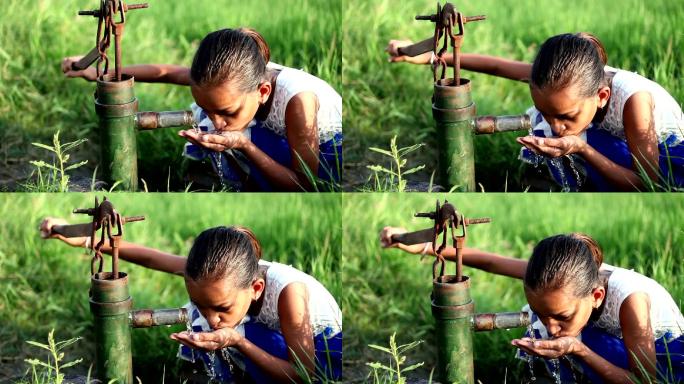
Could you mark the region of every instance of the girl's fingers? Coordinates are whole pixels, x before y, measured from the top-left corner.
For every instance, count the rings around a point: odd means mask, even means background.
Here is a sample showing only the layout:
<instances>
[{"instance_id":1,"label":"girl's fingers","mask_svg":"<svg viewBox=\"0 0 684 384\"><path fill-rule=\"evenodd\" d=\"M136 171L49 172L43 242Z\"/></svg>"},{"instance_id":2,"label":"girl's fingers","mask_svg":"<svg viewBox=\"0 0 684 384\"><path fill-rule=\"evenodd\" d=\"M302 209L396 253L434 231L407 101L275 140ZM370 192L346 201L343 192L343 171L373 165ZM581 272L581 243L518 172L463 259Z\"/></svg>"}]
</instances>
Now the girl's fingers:
<instances>
[{"instance_id":1,"label":"girl's fingers","mask_svg":"<svg viewBox=\"0 0 684 384\"><path fill-rule=\"evenodd\" d=\"M518 143L524 146L535 153L536 154L540 155L541 154L539 148L535 145L526 141L518 139Z\"/></svg>"},{"instance_id":2,"label":"girl's fingers","mask_svg":"<svg viewBox=\"0 0 684 384\"><path fill-rule=\"evenodd\" d=\"M217 342L213 341L205 341L206 335L210 335L210 333L196 333L189 335L185 332L173 334L169 336L174 340L178 341L182 344L187 346L191 348L196 348L210 350L214 350L219 347Z\"/></svg>"}]
</instances>

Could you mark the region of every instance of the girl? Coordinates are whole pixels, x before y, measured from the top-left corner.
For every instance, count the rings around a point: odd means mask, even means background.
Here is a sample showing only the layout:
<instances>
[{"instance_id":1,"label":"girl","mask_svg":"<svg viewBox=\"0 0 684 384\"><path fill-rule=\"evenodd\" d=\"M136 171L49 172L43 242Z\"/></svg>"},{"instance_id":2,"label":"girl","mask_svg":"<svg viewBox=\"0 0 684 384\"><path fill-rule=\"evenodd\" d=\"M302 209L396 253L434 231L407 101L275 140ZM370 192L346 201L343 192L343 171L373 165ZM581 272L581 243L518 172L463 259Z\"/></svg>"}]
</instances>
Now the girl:
<instances>
[{"instance_id":1,"label":"girl","mask_svg":"<svg viewBox=\"0 0 684 384\"><path fill-rule=\"evenodd\" d=\"M548 359L569 358L579 363L590 382L627 383L636 378L645 379L644 375L672 381L684 379L684 317L669 293L655 281L633 271L604 264L602 252L597 243L587 235L576 234L558 235L543 239L535 248L529 261L506 257L471 249L464 249L463 263L482 270L523 280L525 293L531 312L534 332L547 340L536 340L530 337L513 340L512 344L525 353ZM407 232L400 228L385 227L379 235L382 247L397 247L411 253L434 253L431 244L408 246L391 242L391 235ZM448 246L443 253L446 259L455 260L455 249ZM570 374L564 368L560 375Z\"/></svg>"},{"instance_id":2,"label":"girl","mask_svg":"<svg viewBox=\"0 0 684 384\"><path fill-rule=\"evenodd\" d=\"M607 66L607 57L603 46L597 38L587 33L557 35L550 38L541 46L533 64L529 64L495 57L471 54L461 54L461 68L530 83L531 96L535 106L528 111L534 128L534 135L516 138L518 142L536 154L550 158L577 155L593 187L598 190L633 190L654 183L665 188L684 186L684 116L678 103L659 85L637 74ZM578 188L580 180L566 181L564 175L572 175L574 171L560 161L547 161L554 178L566 188ZM430 53L413 58L398 55L398 48L412 42L391 40L387 48L393 62L429 63ZM523 151L522 160L537 161Z\"/></svg>"},{"instance_id":3,"label":"girl","mask_svg":"<svg viewBox=\"0 0 684 384\"><path fill-rule=\"evenodd\" d=\"M119 254L122 259L153 269L184 276L186 287L191 301L186 306L192 320L192 331L174 333L170 337L182 344L179 350L179 358L194 362L198 359L202 361L212 376L222 381L239 380L238 369L256 383L285 382L300 381L302 377L337 379L341 378L342 336L341 312L335 300L325 288L311 276L286 265L261 260L261 247L255 236L249 229L240 227L217 227L203 231L196 239L187 258L123 241L120 246ZM73 246L86 246L87 238L67 238L50 233L54 225L66 224L63 220L47 218L40 224L42 238L58 238ZM112 249L105 247L103 251L108 254Z\"/></svg>"},{"instance_id":4,"label":"girl","mask_svg":"<svg viewBox=\"0 0 684 384\"><path fill-rule=\"evenodd\" d=\"M142 82L161 82L190 86L195 102L192 106L196 122L201 130L183 130L178 133L190 142L185 149L185 155L194 159L210 158L223 183L232 188L239 190L251 187L263 190L297 190L314 188L312 177L331 183L339 183L342 160L342 117L341 96L324 81L302 71L270 63L270 51L262 36L254 30L241 28L220 30L209 34L203 39L194 57L191 68L172 65L137 65L124 68L123 72ZM72 57L63 59L62 68L67 77L82 77L89 80L95 80L95 69L91 67L83 71L73 71L70 65L80 57Z\"/></svg>"}]
</instances>

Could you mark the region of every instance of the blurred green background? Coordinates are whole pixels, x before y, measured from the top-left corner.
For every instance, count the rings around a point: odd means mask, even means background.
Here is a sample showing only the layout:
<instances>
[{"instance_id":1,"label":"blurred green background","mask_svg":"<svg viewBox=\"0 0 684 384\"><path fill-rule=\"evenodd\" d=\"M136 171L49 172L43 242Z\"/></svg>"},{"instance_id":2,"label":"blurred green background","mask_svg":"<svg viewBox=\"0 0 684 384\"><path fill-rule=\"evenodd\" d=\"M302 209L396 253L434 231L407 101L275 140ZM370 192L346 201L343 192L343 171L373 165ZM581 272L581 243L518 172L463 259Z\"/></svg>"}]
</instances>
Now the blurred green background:
<instances>
[{"instance_id":1,"label":"blurred green background","mask_svg":"<svg viewBox=\"0 0 684 384\"><path fill-rule=\"evenodd\" d=\"M69 213L75 208L90 208L93 204L95 194L0 194L0 325L0 380L24 373L27 366L23 360L28 357L41 357L40 350L25 343L26 339L46 342L48 332L54 328L57 341L79 336L84 337L67 354L67 361L79 357L86 358L75 370L84 374L92 362L93 348L92 319L87 301L90 282L90 257L81 249L73 248L57 240L41 240L37 227L45 216L66 218L71 223L88 222L88 217ZM146 221L126 224L124 239L180 255L187 255L195 236L205 229L221 225L243 225L252 229L261 243L264 259L289 264L314 276L340 301L343 295L339 272L341 248L341 194L335 194L252 194L248 195L204 194L110 194L109 198L120 213L126 216L145 215ZM132 331L134 371L147 383L159 383L165 370L167 382L178 382L175 378L178 363L175 355L179 344L167 338L169 333L185 329L181 326L172 328L138 329ZM188 300L182 278L121 261L120 270L129 273L129 287L135 308L172 308L184 305ZM111 270L111 257L105 256L105 271Z\"/></svg>"},{"instance_id":2,"label":"blurred green background","mask_svg":"<svg viewBox=\"0 0 684 384\"><path fill-rule=\"evenodd\" d=\"M684 282L681 277L684 270L682 266L684 235L684 194L588 194L568 195L546 194L344 194L343 221L344 225L342 278L344 286L342 304L345 321L345 374L348 379L363 380L368 371L367 362L380 361L387 365L387 355L370 348L369 344L387 346L391 335L397 333L397 345L424 339L418 348L408 352L407 366L417 362L425 362L425 367L417 372L420 378L427 379L435 363L434 321L431 314L430 297L432 286L432 257L421 262L419 255L412 255L396 249L382 250L377 236L384 226L399 226L411 231L432 227L429 219L412 217L415 213L433 211L437 198L443 202L445 198L467 217L491 217L492 223L469 226L466 246L517 258L528 259L534 246L543 238L560 233L583 232L593 237L603 247L605 263L634 270L656 280L668 290L680 307L684 307ZM515 359L510 340L521 335L523 330L481 332L474 336L476 378L485 383L521 382L522 363ZM471 277L471 290L476 312L519 311L526 303L521 281L465 267L463 273ZM447 271L453 274L456 266L448 262Z\"/></svg>"},{"instance_id":3,"label":"blurred green background","mask_svg":"<svg viewBox=\"0 0 684 384\"><path fill-rule=\"evenodd\" d=\"M343 14L344 36L343 71L345 138L346 189L357 189L367 180L369 172L365 167L370 164L388 164L387 159L369 151L369 147L389 148L390 139L397 134L400 148L421 142L428 145L408 157L407 169L419 164L426 164L426 169L410 177L419 181L428 181L436 166L436 142L431 111L432 77L430 67L403 63L390 64L384 51L390 39L422 40L434 34L434 23L413 20L416 15L433 14L437 8L434 0L412 0L399 2L388 0L346 0ZM539 45L549 37L561 33L585 31L595 33L606 47L609 65L637 72L659 83L681 103L684 98L684 78L681 71L684 66L684 35L681 28L684 12L681 1L661 0L626 0L618 2L585 0L569 2L561 0L536 1L532 0L482 0L466 2L452 2L465 16L486 14L487 20L466 24L462 52L488 54L532 63ZM475 137L475 160L477 189L487 191L524 190L522 164L517 160L520 146L514 140L523 133L507 133L490 136ZM461 75L472 80L472 95L479 115L522 114L532 104L527 84L464 71Z\"/></svg>"},{"instance_id":4,"label":"blurred green background","mask_svg":"<svg viewBox=\"0 0 684 384\"><path fill-rule=\"evenodd\" d=\"M39 0L28 2L20 0L3 0L3 16L0 20L0 189L17 190L32 170L29 160L49 160L48 152L31 146L31 142L51 143L53 134L59 130L62 142L83 138L90 139L78 152L74 160L89 160L88 165L79 171L82 177L92 176L99 154L96 116L93 101L94 84L81 79L67 79L62 75L60 66L63 57L86 54L95 44L97 20L89 16L77 16L77 11L98 8L99 2L91 0ZM327 81L339 92L341 88L341 16L342 0L266 0L254 3L225 0L168 1L148 0L149 8L128 12L122 47L123 64L165 63L190 66L195 51L201 39L211 31L230 27L249 26L260 32L270 46L272 61L304 70ZM183 190L182 165L182 147L185 140L177 136L177 129L138 133L139 161L139 176L146 180L149 190L167 191L167 180L171 190ZM188 87L138 83L135 88L140 110L158 111L188 109L193 100ZM114 54L112 45L110 56L113 67Z\"/></svg>"}]
</instances>

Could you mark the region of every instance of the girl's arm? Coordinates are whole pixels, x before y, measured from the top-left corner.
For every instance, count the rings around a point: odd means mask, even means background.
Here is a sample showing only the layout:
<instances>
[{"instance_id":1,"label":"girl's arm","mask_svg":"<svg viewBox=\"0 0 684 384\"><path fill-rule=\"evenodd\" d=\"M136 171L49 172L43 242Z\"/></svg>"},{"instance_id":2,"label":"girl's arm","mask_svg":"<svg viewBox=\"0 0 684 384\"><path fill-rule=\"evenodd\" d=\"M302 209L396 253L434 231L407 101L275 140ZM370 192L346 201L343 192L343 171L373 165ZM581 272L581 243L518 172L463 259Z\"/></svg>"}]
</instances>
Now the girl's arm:
<instances>
[{"instance_id":1,"label":"girl's arm","mask_svg":"<svg viewBox=\"0 0 684 384\"><path fill-rule=\"evenodd\" d=\"M462 260L464 265L496 274L520 279L524 278L528 261L482 251L472 248L463 248ZM407 246L399 243L393 243L391 239L392 235L396 234L407 233L405 229L401 228L385 227L380 234L381 245L384 247L396 247L413 254L423 253L435 256L435 252L431 243ZM449 246L442 251L442 255L446 260L456 261L456 249Z\"/></svg>"},{"instance_id":2,"label":"girl's arm","mask_svg":"<svg viewBox=\"0 0 684 384\"><path fill-rule=\"evenodd\" d=\"M308 306L309 298L308 289L304 283L291 283L281 291L278 301L278 312L282 332L289 350L289 361L282 360L269 354L245 338L241 338L235 346L248 358L279 382L285 383L302 382L295 366L306 369L310 378L315 377L315 355L313 331L311 327Z\"/></svg>"},{"instance_id":3,"label":"girl's arm","mask_svg":"<svg viewBox=\"0 0 684 384\"><path fill-rule=\"evenodd\" d=\"M155 82L182 85L190 85L190 68L176 65L158 64L143 64L141 65L133 65L122 68L122 73L128 75L133 76L137 82ZM92 66L80 71L72 69L71 65L79 60L81 56L63 58L62 65L62 70L67 77L80 77L93 82L96 78L96 68Z\"/></svg>"},{"instance_id":4,"label":"girl's arm","mask_svg":"<svg viewBox=\"0 0 684 384\"><path fill-rule=\"evenodd\" d=\"M317 113L319 108L318 97L313 92L302 92L292 97L288 103L285 113L285 123L287 127L287 138L291 149L292 163L290 168L283 166L274 160L249 141L245 141L244 146L240 149L268 179L275 186L279 189L293 191L299 191L311 187L304 170L304 166L308 167L313 176L318 174L319 160L319 144L317 124Z\"/></svg>"},{"instance_id":5,"label":"girl's arm","mask_svg":"<svg viewBox=\"0 0 684 384\"><path fill-rule=\"evenodd\" d=\"M582 344L579 352L574 353L578 356L608 383L633 383L636 376L640 382L654 382L656 371L656 356L654 338L650 320L650 299L646 293L633 293L624 300L620 308L620 324L624 343L628 353L630 369L629 371L615 366L598 355Z\"/></svg>"},{"instance_id":6,"label":"girl's arm","mask_svg":"<svg viewBox=\"0 0 684 384\"><path fill-rule=\"evenodd\" d=\"M119 257L124 260L152 269L177 275L183 276L186 262L186 258L144 246L124 241L119 242ZM40 229L42 238L57 238L74 247L84 247L87 241L87 237L71 238L66 238L52 232L52 227L56 225L67 225L68 223L62 219L46 218L41 224ZM106 243L102 248L103 253L111 255L112 251L111 247Z\"/></svg>"},{"instance_id":7,"label":"girl's arm","mask_svg":"<svg viewBox=\"0 0 684 384\"><path fill-rule=\"evenodd\" d=\"M642 168L652 180L657 181L659 172L659 152L653 113L654 104L649 92L637 92L628 99L623 110L623 119L628 147L633 157L632 169L625 168L615 163L587 144L583 146L578 153L615 186L623 190L632 190L643 187L643 181L638 169Z\"/></svg>"},{"instance_id":8,"label":"girl's arm","mask_svg":"<svg viewBox=\"0 0 684 384\"><path fill-rule=\"evenodd\" d=\"M528 63L512 60L494 56L465 53L460 54L460 63L461 69L464 69L519 81L528 82L530 77L532 65ZM412 44L412 41L405 41L391 40L386 50L390 55L390 62L400 62L404 61L419 64L429 64L431 53L423 54L413 58L400 55L398 51L399 48ZM454 66L452 55L448 54L444 56L447 65Z\"/></svg>"}]
</instances>

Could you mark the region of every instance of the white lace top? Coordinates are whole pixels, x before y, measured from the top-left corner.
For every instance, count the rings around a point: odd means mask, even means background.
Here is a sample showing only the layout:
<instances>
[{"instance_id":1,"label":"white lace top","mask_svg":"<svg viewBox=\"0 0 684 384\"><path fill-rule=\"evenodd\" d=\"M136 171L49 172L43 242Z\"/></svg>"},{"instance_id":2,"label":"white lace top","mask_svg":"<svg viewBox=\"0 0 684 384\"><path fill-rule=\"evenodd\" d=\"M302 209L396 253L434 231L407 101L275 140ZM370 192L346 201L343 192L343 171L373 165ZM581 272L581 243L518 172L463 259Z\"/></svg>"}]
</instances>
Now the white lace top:
<instances>
[{"instance_id":1,"label":"white lace top","mask_svg":"<svg viewBox=\"0 0 684 384\"><path fill-rule=\"evenodd\" d=\"M285 111L290 99L298 93L307 92L314 92L318 98L319 106L317 117L319 140L320 144L330 140L337 134L342 132L342 98L331 86L324 81L303 71L278 65L274 63L269 63L269 68L281 70L276 79L275 91L272 96L273 100L269 114L263 122L265 127L282 136L286 136Z\"/></svg>"},{"instance_id":2,"label":"white lace top","mask_svg":"<svg viewBox=\"0 0 684 384\"><path fill-rule=\"evenodd\" d=\"M314 335L321 333L327 328L331 328L334 335L342 331L342 316L340 308L333 297L321 283L311 276L292 267L283 264L261 260L259 263L260 267L267 267L266 278L266 284L262 306L259 315L252 317L255 321L263 323L271 329L280 330L280 325L278 311L278 303L279 295L286 286L294 282L304 283L308 289L309 299L309 316Z\"/></svg>"},{"instance_id":3,"label":"white lace top","mask_svg":"<svg viewBox=\"0 0 684 384\"><path fill-rule=\"evenodd\" d=\"M684 317L671 296L662 286L652 279L633 271L604 264L602 268L611 272L608 282L604 307L600 316L594 323L617 337L622 337L619 314L621 305L626 298L633 293L640 292L646 293L650 300L650 310L651 324L655 339L659 339L669 332L672 338L676 338L684 333Z\"/></svg>"},{"instance_id":4,"label":"white lace top","mask_svg":"<svg viewBox=\"0 0 684 384\"><path fill-rule=\"evenodd\" d=\"M622 338L619 313L623 302L631 293L644 292L650 297L650 318L655 340L659 339L669 333L670 339L675 339L684 334L684 317L672 297L662 286L652 279L633 271L609 265L604 263L601 268L602 271L610 271L603 311L594 324L617 337ZM548 332L538 318L531 326L539 332L542 338L548 338ZM532 314L528 304L522 309Z\"/></svg>"},{"instance_id":5,"label":"white lace top","mask_svg":"<svg viewBox=\"0 0 684 384\"><path fill-rule=\"evenodd\" d=\"M624 133L623 112L627 99L637 92L642 91L648 92L652 95L655 106L654 110L655 128L659 142L664 142L674 136L674 141L668 144L676 144L684 141L684 115L680 106L668 92L658 84L646 78L635 73L606 66L605 71L614 73L611 88L611 95L604 120L595 127L604 130L623 140L627 140ZM530 116L535 131L541 130L547 138L555 136L536 108L532 107L525 112Z\"/></svg>"},{"instance_id":6,"label":"white lace top","mask_svg":"<svg viewBox=\"0 0 684 384\"><path fill-rule=\"evenodd\" d=\"M628 99L636 92L645 91L650 93L654 101L654 109L655 129L660 143L672 136L676 136L676 142L684 141L684 115L679 104L662 86L646 78L635 73L606 66L606 71L615 73L612 81L611 92L607 113L603 121L596 127L608 131L615 136L625 140L623 117L624 106Z\"/></svg>"}]
</instances>

